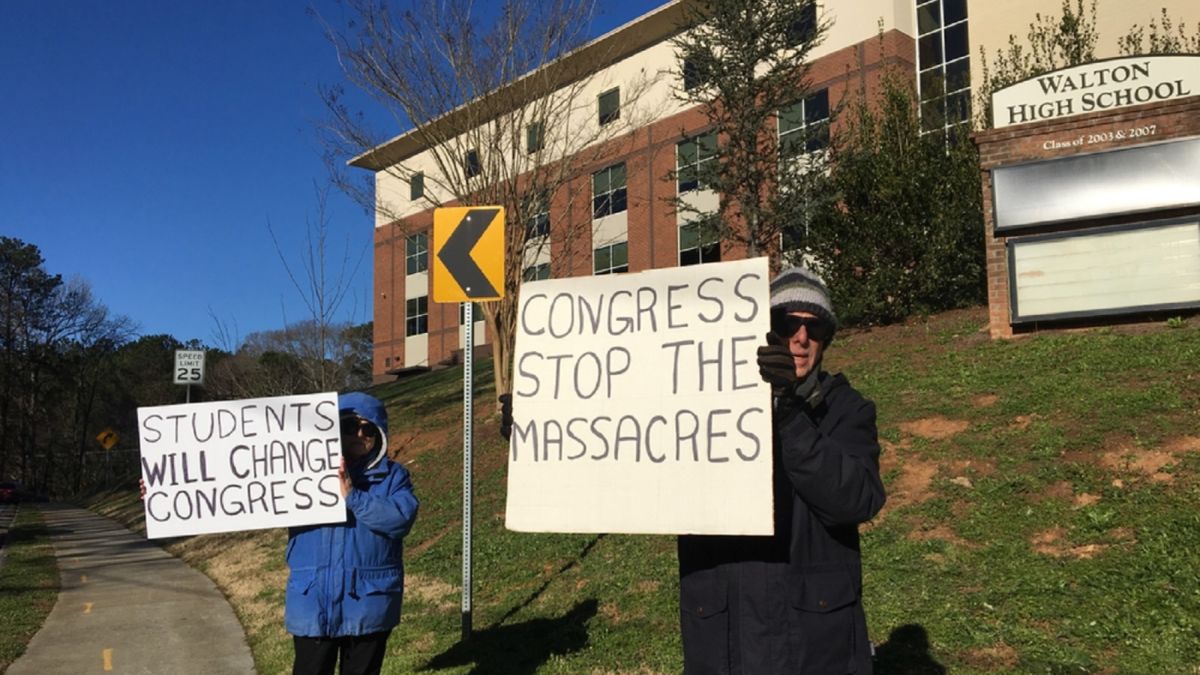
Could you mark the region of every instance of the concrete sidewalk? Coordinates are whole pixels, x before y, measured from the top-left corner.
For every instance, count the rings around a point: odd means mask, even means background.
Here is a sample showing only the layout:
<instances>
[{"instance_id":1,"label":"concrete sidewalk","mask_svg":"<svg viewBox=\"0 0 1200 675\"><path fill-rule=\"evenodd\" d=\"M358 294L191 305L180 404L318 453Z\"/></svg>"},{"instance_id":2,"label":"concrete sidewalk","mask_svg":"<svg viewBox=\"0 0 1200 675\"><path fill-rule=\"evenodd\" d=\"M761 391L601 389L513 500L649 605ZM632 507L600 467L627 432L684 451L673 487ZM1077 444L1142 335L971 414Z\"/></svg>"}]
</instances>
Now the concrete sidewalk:
<instances>
[{"instance_id":1,"label":"concrete sidewalk","mask_svg":"<svg viewBox=\"0 0 1200 675\"><path fill-rule=\"evenodd\" d=\"M39 506L52 536L60 572L61 588L56 605L26 651L8 670L9 675L97 672L162 674L187 673L241 674L254 672L253 662L240 625L231 608L210 579L138 535L107 519L85 510L58 504L43 504Z\"/></svg>"}]
</instances>

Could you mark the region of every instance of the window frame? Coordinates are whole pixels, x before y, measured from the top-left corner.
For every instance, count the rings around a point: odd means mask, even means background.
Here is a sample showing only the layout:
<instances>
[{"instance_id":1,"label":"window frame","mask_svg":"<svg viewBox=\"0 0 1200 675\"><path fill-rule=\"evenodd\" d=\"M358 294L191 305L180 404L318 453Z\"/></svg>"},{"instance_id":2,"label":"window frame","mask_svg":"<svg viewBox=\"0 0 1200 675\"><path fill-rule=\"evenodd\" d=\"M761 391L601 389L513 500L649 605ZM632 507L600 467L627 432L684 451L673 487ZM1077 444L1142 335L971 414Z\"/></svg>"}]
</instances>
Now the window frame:
<instances>
[{"instance_id":1,"label":"window frame","mask_svg":"<svg viewBox=\"0 0 1200 675\"><path fill-rule=\"evenodd\" d=\"M628 240L622 240L597 247L593 249L593 275L597 276L611 274L624 273L629 271L628 257ZM602 270L599 266L599 258L601 251L605 251L608 258L609 265ZM624 260L622 264L618 265L612 264L617 257L616 253L618 249L623 252Z\"/></svg>"},{"instance_id":2,"label":"window frame","mask_svg":"<svg viewBox=\"0 0 1200 675\"><path fill-rule=\"evenodd\" d=\"M818 24L818 8L816 0L812 0L803 5L799 16L790 20L785 32L785 43L787 47L795 47L814 38L817 32Z\"/></svg>"},{"instance_id":3,"label":"window frame","mask_svg":"<svg viewBox=\"0 0 1200 675\"><path fill-rule=\"evenodd\" d=\"M418 274L428 271L428 234L425 230L405 235L405 253L406 275Z\"/></svg>"},{"instance_id":4,"label":"window frame","mask_svg":"<svg viewBox=\"0 0 1200 675\"><path fill-rule=\"evenodd\" d=\"M783 109L777 111L778 152L781 159L791 159L820 151L828 146L830 118L827 87L813 92ZM797 140L803 140L803 145L793 142L792 136ZM799 115L791 114L799 107ZM797 120L793 127L791 120ZM823 109L823 115L818 113Z\"/></svg>"},{"instance_id":5,"label":"window frame","mask_svg":"<svg viewBox=\"0 0 1200 675\"><path fill-rule=\"evenodd\" d=\"M482 173L482 166L478 149L473 148L466 151L463 167L465 178L470 179L477 177Z\"/></svg>"},{"instance_id":6,"label":"window frame","mask_svg":"<svg viewBox=\"0 0 1200 675\"><path fill-rule=\"evenodd\" d=\"M411 337L428 334L428 295L406 299L405 312L405 337Z\"/></svg>"},{"instance_id":7,"label":"window frame","mask_svg":"<svg viewBox=\"0 0 1200 675\"><path fill-rule=\"evenodd\" d=\"M534 154L544 149L545 145L545 125L544 121L530 123L526 128L526 150L527 154Z\"/></svg>"},{"instance_id":8,"label":"window frame","mask_svg":"<svg viewBox=\"0 0 1200 675\"><path fill-rule=\"evenodd\" d=\"M721 261L720 238L713 235L711 241L705 241L706 237L703 234L703 223L696 221L681 224L678 230L678 266L686 266ZM684 245L685 230L695 230L695 245L686 247ZM695 251L695 260L690 260L690 253ZM685 260L685 254L689 254L689 260Z\"/></svg>"},{"instance_id":9,"label":"window frame","mask_svg":"<svg viewBox=\"0 0 1200 675\"><path fill-rule=\"evenodd\" d=\"M551 277L552 270L549 262L533 263L525 267L522 272L522 281L533 281L547 279Z\"/></svg>"},{"instance_id":10,"label":"window frame","mask_svg":"<svg viewBox=\"0 0 1200 675\"><path fill-rule=\"evenodd\" d=\"M620 87L618 86L600 93L597 97L599 126L605 126L620 119ZM611 102L611 109L606 112L605 109L606 102Z\"/></svg>"},{"instance_id":11,"label":"window frame","mask_svg":"<svg viewBox=\"0 0 1200 675\"><path fill-rule=\"evenodd\" d=\"M699 66L694 60L685 58L681 61L681 73L682 87L684 91L690 91L703 86L707 79Z\"/></svg>"},{"instance_id":12,"label":"window frame","mask_svg":"<svg viewBox=\"0 0 1200 675\"><path fill-rule=\"evenodd\" d=\"M626 211L628 207L627 194L627 183L628 179L626 165L624 161L601 169L592 174L592 211L594 220ZM619 187L613 188L613 173L620 170ZM603 181L604 191L599 189L602 174L604 176Z\"/></svg>"},{"instance_id":13,"label":"window frame","mask_svg":"<svg viewBox=\"0 0 1200 675\"><path fill-rule=\"evenodd\" d=\"M525 243L530 243L546 239L550 234L550 221L549 212L550 200L548 195L544 192L540 192L527 196L526 211L532 211L525 220Z\"/></svg>"},{"instance_id":14,"label":"window frame","mask_svg":"<svg viewBox=\"0 0 1200 675\"><path fill-rule=\"evenodd\" d=\"M715 131L707 131L692 136L676 144L676 180L677 194L683 194L690 191L710 188L703 181L700 169L705 164L716 160L717 152L717 136ZM684 162L685 145L695 147L694 161ZM706 147L709 152L705 154Z\"/></svg>"},{"instance_id":15,"label":"window frame","mask_svg":"<svg viewBox=\"0 0 1200 675\"><path fill-rule=\"evenodd\" d=\"M969 12L967 0L916 0L914 7L915 23L917 27L916 52L918 110L921 121L921 134L946 133L962 125L971 123L972 97ZM953 32L952 37L959 37L952 44L961 44L965 50L949 59L946 48L953 45L947 41L947 35ZM953 10L948 17L947 6Z\"/></svg>"},{"instance_id":16,"label":"window frame","mask_svg":"<svg viewBox=\"0 0 1200 675\"><path fill-rule=\"evenodd\" d=\"M415 201L423 198L425 193L424 186L424 182L425 176L424 172L415 172L409 177L410 197L410 201Z\"/></svg>"}]
</instances>

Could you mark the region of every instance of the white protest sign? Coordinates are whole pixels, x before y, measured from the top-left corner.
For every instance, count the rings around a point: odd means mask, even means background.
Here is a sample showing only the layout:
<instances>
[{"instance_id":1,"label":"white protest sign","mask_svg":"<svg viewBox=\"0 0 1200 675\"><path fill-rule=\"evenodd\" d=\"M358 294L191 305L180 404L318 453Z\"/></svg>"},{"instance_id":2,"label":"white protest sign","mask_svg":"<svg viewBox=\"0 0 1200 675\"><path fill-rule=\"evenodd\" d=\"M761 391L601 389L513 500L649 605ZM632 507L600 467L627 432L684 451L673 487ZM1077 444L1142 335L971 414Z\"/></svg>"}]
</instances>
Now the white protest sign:
<instances>
[{"instance_id":1,"label":"white protest sign","mask_svg":"<svg viewBox=\"0 0 1200 675\"><path fill-rule=\"evenodd\" d=\"M278 527L343 522L347 517L336 474L342 456L336 393L319 394L138 408L138 418L147 536L153 538Z\"/></svg>"},{"instance_id":2,"label":"white protest sign","mask_svg":"<svg viewBox=\"0 0 1200 675\"><path fill-rule=\"evenodd\" d=\"M647 271L643 273L524 282L521 286L513 381L514 424L510 443L506 526L514 531L764 535L773 533L771 390L758 374L755 351L769 330L769 274L766 258Z\"/></svg>"}]
</instances>

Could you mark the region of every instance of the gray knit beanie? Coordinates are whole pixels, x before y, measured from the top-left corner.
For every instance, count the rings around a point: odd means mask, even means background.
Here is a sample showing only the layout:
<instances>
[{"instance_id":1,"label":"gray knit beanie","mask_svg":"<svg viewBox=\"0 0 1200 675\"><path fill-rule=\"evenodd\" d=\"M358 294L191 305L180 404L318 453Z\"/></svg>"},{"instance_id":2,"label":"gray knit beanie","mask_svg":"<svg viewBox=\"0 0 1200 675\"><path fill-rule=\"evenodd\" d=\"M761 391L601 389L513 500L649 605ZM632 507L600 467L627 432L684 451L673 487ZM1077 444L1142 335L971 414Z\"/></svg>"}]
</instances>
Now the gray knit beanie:
<instances>
[{"instance_id":1,"label":"gray knit beanie","mask_svg":"<svg viewBox=\"0 0 1200 675\"><path fill-rule=\"evenodd\" d=\"M821 278L805 267L792 267L781 272L770 284L770 310L782 310L786 312L804 311L809 312L829 322L836 332L837 320L828 290Z\"/></svg>"}]
</instances>

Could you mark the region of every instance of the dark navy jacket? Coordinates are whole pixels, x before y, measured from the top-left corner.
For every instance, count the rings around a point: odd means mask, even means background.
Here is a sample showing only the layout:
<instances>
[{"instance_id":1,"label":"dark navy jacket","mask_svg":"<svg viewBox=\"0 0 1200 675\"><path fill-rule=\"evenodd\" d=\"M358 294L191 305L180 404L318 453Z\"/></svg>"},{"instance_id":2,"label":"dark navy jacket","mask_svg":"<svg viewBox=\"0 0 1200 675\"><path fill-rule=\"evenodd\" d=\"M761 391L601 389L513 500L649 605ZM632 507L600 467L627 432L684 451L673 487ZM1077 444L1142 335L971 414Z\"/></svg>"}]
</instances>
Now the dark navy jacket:
<instances>
[{"instance_id":1,"label":"dark navy jacket","mask_svg":"<svg viewBox=\"0 0 1200 675\"><path fill-rule=\"evenodd\" d=\"M871 652L863 608L858 526L878 513L885 500L878 464L879 455L874 404L855 391L843 376L819 375L825 400L813 411L793 399L778 399L774 416L775 536L765 537L680 536L678 543L680 574L680 602L685 671L688 675L802 673L828 675L871 672Z\"/></svg>"}]
</instances>

